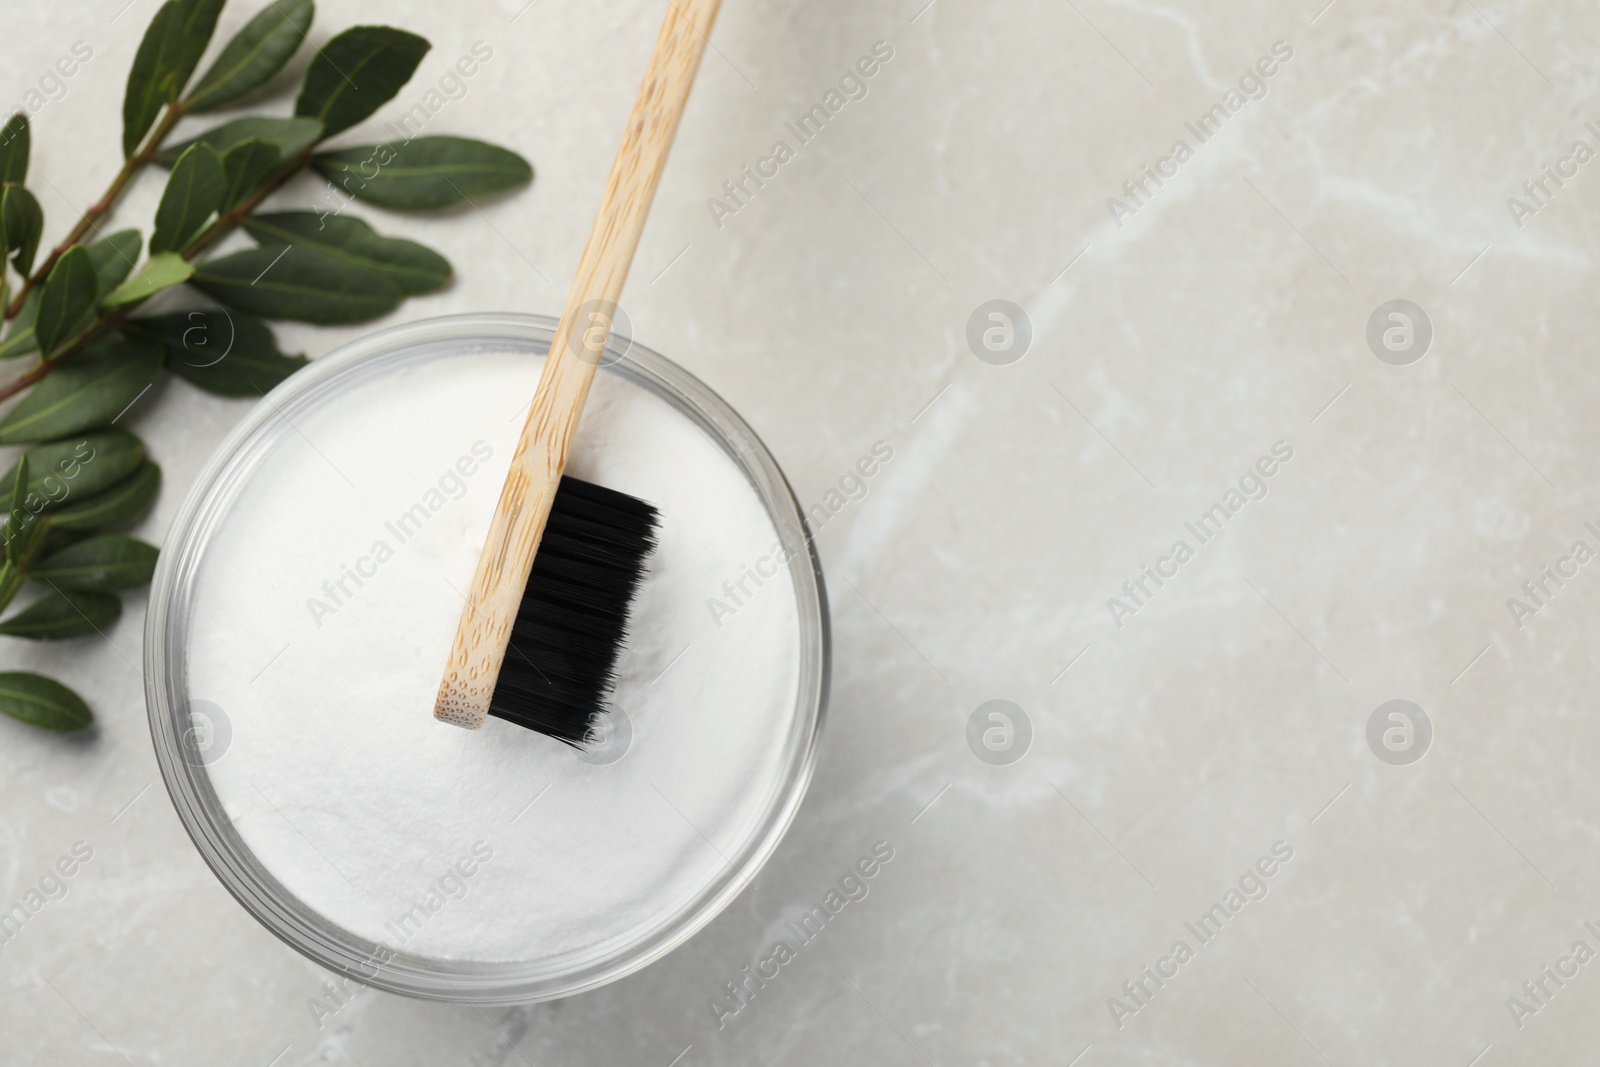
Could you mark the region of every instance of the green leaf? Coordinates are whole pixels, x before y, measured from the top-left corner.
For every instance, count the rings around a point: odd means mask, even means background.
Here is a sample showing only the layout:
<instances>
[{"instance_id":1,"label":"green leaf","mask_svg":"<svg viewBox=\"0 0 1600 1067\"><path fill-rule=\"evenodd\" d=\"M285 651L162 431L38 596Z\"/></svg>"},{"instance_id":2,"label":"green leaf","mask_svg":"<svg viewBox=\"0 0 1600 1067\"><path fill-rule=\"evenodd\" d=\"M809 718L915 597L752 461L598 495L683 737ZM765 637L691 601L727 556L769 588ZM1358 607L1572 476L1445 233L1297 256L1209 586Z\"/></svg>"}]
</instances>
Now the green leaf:
<instances>
[{"instance_id":1,"label":"green leaf","mask_svg":"<svg viewBox=\"0 0 1600 1067\"><path fill-rule=\"evenodd\" d=\"M164 106L176 102L208 44L224 0L168 0L157 12L141 41L128 77L123 109L123 150L125 157L132 157Z\"/></svg>"},{"instance_id":2,"label":"green leaf","mask_svg":"<svg viewBox=\"0 0 1600 1067\"><path fill-rule=\"evenodd\" d=\"M110 593L54 590L0 623L0 635L36 640L62 640L102 633L120 617L121 605L118 597Z\"/></svg>"},{"instance_id":3,"label":"green leaf","mask_svg":"<svg viewBox=\"0 0 1600 1067\"><path fill-rule=\"evenodd\" d=\"M115 307L144 300L155 293L188 280L195 273L194 265L175 252L160 252L145 261L136 275L124 282L103 298L102 302L105 307Z\"/></svg>"},{"instance_id":4,"label":"green leaf","mask_svg":"<svg viewBox=\"0 0 1600 1067\"><path fill-rule=\"evenodd\" d=\"M11 116L0 129L0 183L22 183L25 179L30 153L30 129L28 119L24 112L19 111Z\"/></svg>"},{"instance_id":5,"label":"green leaf","mask_svg":"<svg viewBox=\"0 0 1600 1067\"><path fill-rule=\"evenodd\" d=\"M49 531L40 517L41 509L17 506L6 509L4 526L0 533L0 547L4 552L4 560L0 564L0 609L4 608L15 596L26 579L25 570ZM26 499L25 487L29 479L29 464L25 454L18 462L7 481L7 492L11 499Z\"/></svg>"},{"instance_id":6,"label":"green leaf","mask_svg":"<svg viewBox=\"0 0 1600 1067\"><path fill-rule=\"evenodd\" d=\"M41 558L78 542L93 534L82 531L63 529L55 525L53 515L45 517L43 524L44 534L35 555ZM28 576L24 575L24 582Z\"/></svg>"},{"instance_id":7,"label":"green leaf","mask_svg":"<svg viewBox=\"0 0 1600 1067\"><path fill-rule=\"evenodd\" d=\"M170 72L171 62L163 56L182 16L177 0L173 0L160 7L145 32L129 72L123 106L123 150L125 158L133 156L165 104L169 101Z\"/></svg>"},{"instance_id":8,"label":"green leaf","mask_svg":"<svg viewBox=\"0 0 1600 1067\"><path fill-rule=\"evenodd\" d=\"M138 259L142 239L137 231L130 229L111 234L87 247L96 276L96 299L101 301L122 282ZM35 330L40 291L37 287L30 291L5 340L0 342L0 360L27 354L37 349ZM91 320L92 308L67 333L75 337Z\"/></svg>"},{"instance_id":9,"label":"green leaf","mask_svg":"<svg viewBox=\"0 0 1600 1067\"><path fill-rule=\"evenodd\" d=\"M143 240L137 230L127 229L112 234L87 246L97 278L97 297L102 300L124 280L137 264Z\"/></svg>"},{"instance_id":10,"label":"green leaf","mask_svg":"<svg viewBox=\"0 0 1600 1067\"><path fill-rule=\"evenodd\" d=\"M137 469L145 460L145 447L135 435L122 430L111 429L80 435L34 447L25 454L28 464L22 505L37 513L46 514L94 496L117 484ZM0 509L10 508L13 496L12 486L22 462L20 457L18 463L0 477Z\"/></svg>"},{"instance_id":11,"label":"green leaf","mask_svg":"<svg viewBox=\"0 0 1600 1067\"><path fill-rule=\"evenodd\" d=\"M56 552L30 568L27 575L30 579L49 583L58 590L74 590L110 592L147 585L150 581L159 554L156 547L140 540L120 535L102 535L82 541Z\"/></svg>"},{"instance_id":12,"label":"green leaf","mask_svg":"<svg viewBox=\"0 0 1600 1067\"><path fill-rule=\"evenodd\" d=\"M533 168L516 152L464 137L419 137L400 145L383 144L345 149L313 156L312 165L339 188L353 196L392 209L406 211L434 210L457 205L472 198L501 192L528 184L533 178Z\"/></svg>"},{"instance_id":13,"label":"green leaf","mask_svg":"<svg viewBox=\"0 0 1600 1067\"><path fill-rule=\"evenodd\" d=\"M0 542L5 548L8 562L19 555L11 546L29 538L29 530L37 523L39 513L23 507L10 507L6 511L3 529L0 533ZM8 498L16 501L19 491L25 490L29 477L29 465L27 455L22 455L6 481Z\"/></svg>"},{"instance_id":14,"label":"green leaf","mask_svg":"<svg viewBox=\"0 0 1600 1067\"><path fill-rule=\"evenodd\" d=\"M4 490L7 501L15 500L20 492L25 491L29 478L29 457L25 452L5 477L4 482L5 486ZM6 519L6 526L9 531L12 517L8 508Z\"/></svg>"},{"instance_id":15,"label":"green leaf","mask_svg":"<svg viewBox=\"0 0 1600 1067\"><path fill-rule=\"evenodd\" d=\"M237 208L259 190L266 180L279 166L281 157L276 145L256 139L250 139L236 145L225 154L222 160L225 177L225 191L219 211L225 213Z\"/></svg>"},{"instance_id":16,"label":"green leaf","mask_svg":"<svg viewBox=\"0 0 1600 1067\"><path fill-rule=\"evenodd\" d=\"M96 342L61 365L31 389L0 423L0 444L7 445L48 441L102 425L116 418L150 386L162 366L161 347L142 337L112 337Z\"/></svg>"},{"instance_id":17,"label":"green leaf","mask_svg":"<svg viewBox=\"0 0 1600 1067\"><path fill-rule=\"evenodd\" d=\"M10 603L26 582L26 578L22 571L9 557L0 561L0 611Z\"/></svg>"},{"instance_id":18,"label":"green leaf","mask_svg":"<svg viewBox=\"0 0 1600 1067\"><path fill-rule=\"evenodd\" d=\"M28 295L19 314L12 321L11 327L4 341L0 341L0 359L15 358L36 350L35 324L39 299L39 288L34 288Z\"/></svg>"},{"instance_id":19,"label":"green leaf","mask_svg":"<svg viewBox=\"0 0 1600 1067\"><path fill-rule=\"evenodd\" d=\"M295 107L295 115L318 118L324 123L324 137L330 137L364 120L390 99L408 81L431 46L427 39L387 26L356 26L334 37L313 57Z\"/></svg>"},{"instance_id":20,"label":"green leaf","mask_svg":"<svg viewBox=\"0 0 1600 1067\"><path fill-rule=\"evenodd\" d=\"M16 520L14 533L8 526L8 538L4 543L6 562L15 573L15 578L25 582L29 576L29 568L33 558L50 533L50 526L39 515L23 509L14 509L11 514ZM16 591L8 581L5 594L0 601L9 602Z\"/></svg>"},{"instance_id":21,"label":"green leaf","mask_svg":"<svg viewBox=\"0 0 1600 1067\"><path fill-rule=\"evenodd\" d=\"M92 258L81 245L73 245L57 262L41 287L35 330L40 351L47 358L67 342L83 317L94 305L98 289Z\"/></svg>"},{"instance_id":22,"label":"green leaf","mask_svg":"<svg viewBox=\"0 0 1600 1067\"><path fill-rule=\"evenodd\" d=\"M49 678L28 672L0 672L0 713L25 723L58 732L74 732L86 729L93 723L93 715L86 703L72 690Z\"/></svg>"},{"instance_id":23,"label":"green leaf","mask_svg":"<svg viewBox=\"0 0 1600 1067\"><path fill-rule=\"evenodd\" d=\"M283 67L305 38L313 19L314 7L312 0L270 0L269 4L232 38L186 99L186 110L193 112L208 111L229 103L262 86Z\"/></svg>"},{"instance_id":24,"label":"green leaf","mask_svg":"<svg viewBox=\"0 0 1600 1067\"><path fill-rule=\"evenodd\" d=\"M184 152L173 168L156 213L154 231L149 243L150 253L181 251L197 236L222 205L227 183L220 156L208 144L196 144Z\"/></svg>"},{"instance_id":25,"label":"green leaf","mask_svg":"<svg viewBox=\"0 0 1600 1067\"><path fill-rule=\"evenodd\" d=\"M225 123L203 133L195 138L156 153L153 159L158 165L170 167L189 148L198 143L207 144L222 155L243 142L256 139L275 145L284 159L292 159L316 142L321 135L322 127L318 120L303 118L277 118L262 116L247 116Z\"/></svg>"},{"instance_id":26,"label":"green leaf","mask_svg":"<svg viewBox=\"0 0 1600 1067\"><path fill-rule=\"evenodd\" d=\"M10 256L14 253L13 262L18 273L25 276L31 271L43 228L43 212L37 200L29 191L19 184L7 183L0 194L0 230L3 230L5 254Z\"/></svg>"},{"instance_id":27,"label":"green leaf","mask_svg":"<svg viewBox=\"0 0 1600 1067\"><path fill-rule=\"evenodd\" d=\"M147 329L166 346L168 369L197 387L218 395L255 397L266 393L308 362L303 355L291 356L280 353L271 330L264 322L240 312L214 311L192 311L155 318L134 320L127 327Z\"/></svg>"},{"instance_id":28,"label":"green leaf","mask_svg":"<svg viewBox=\"0 0 1600 1067\"><path fill-rule=\"evenodd\" d=\"M263 247L290 245L313 248L331 257L377 273L385 277L409 296L437 290L449 282L452 272L451 264L440 255L424 246L408 240L380 236L363 220L346 216L322 216L313 212L288 212L249 216L243 220L244 227Z\"/></svg>"},{"instance_id":29,"label":"green leaf","mask_svg":"<svg viewBox=\"0 0 1600 1067\"><path fill-rule=\"evenodd\" d=\"M312 248L288 246L246 249L199 265L191 283L220 302L258 316L328 325L358 323L377 318L394 309L402 299L403 293L385 277L368 270L356 268Z\"/></svg>"},{"instance_id":30,"label":"green leaf","mask_svg":"<svg viewBox=\"0 0 1600 1067\"><path fill-rule=\"evenodd\" d=\"M143 514L158 492L161 480L161 470L155 463L144 462L129 476L110 488L91 497L72 502L48 515L48 524L53 530L92 531L124 524Z\"/></svg>"},{"instance_id":31,"label":"green leaf","mask_svg":"<svg viewBox=\"0 0 1600 1067\"><path fill-rule=\"evenodd\" d=\"M20 508L11 513L16 527L14 532L8 527L4 543L5 557L0 563L0 610L10 603L29 578L29 568L34 558L48 539L51 529L41 518Z\"/></svg>"}]
</instances>

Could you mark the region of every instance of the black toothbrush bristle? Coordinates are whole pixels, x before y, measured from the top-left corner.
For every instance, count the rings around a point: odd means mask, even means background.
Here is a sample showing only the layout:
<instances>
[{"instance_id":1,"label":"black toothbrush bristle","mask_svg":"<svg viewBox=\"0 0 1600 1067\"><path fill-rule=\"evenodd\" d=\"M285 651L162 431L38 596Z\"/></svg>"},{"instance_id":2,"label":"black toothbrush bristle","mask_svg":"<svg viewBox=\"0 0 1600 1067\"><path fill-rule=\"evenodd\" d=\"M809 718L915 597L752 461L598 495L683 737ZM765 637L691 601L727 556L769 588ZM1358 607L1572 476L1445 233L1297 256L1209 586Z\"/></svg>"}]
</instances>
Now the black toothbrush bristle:
<instances>
[{"instance_id":1,"label":"black toothbrush bristle","mask_svg":"<svg viewBox=\"0 0 1600 1067\"><path fill-rule=\"evenodd\" d=\"M590 735L615 679L616 662L626 637L629 609L645 573L646 559L656 546L657 508L629 495L570 477L563 477L522 599L488 713L578 747Z\"/></svg>"}]
</instances>

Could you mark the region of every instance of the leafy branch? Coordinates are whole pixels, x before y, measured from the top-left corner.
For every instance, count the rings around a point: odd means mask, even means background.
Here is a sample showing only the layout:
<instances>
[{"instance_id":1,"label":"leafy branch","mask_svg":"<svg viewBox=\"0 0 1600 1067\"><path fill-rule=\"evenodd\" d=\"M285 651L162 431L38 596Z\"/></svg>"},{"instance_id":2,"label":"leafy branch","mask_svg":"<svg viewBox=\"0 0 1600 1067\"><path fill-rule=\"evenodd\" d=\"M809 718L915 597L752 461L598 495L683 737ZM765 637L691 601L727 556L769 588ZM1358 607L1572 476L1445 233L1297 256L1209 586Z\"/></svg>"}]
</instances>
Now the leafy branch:
<instances>
[{"instance_id":1,"label":"leafy branch","mask_svg":"<svg viewBox=\"0 0 1600 1067\"><path fill-rule=\"evenodd\" d=\"M182 104L175 104L165 115L142 149L127 158L103 196L86 210L65 239L53 249L35 271L24 280L12 302L5 308L5 319L13 319L19 314L28 296L44 279L66 251L81 242L111 210L134 175L153 160L155 152L184 114ZM26 119L20 113L13 119L22 119L26 130Z\"/></svg>"},{"instance_id":2,"label":"leafy branch","mask_svg":"<svg viewBox=\"0 0 1600 1067\"><path fill-rule=\"evenodd\" d=\"M0 621L0 636L50 641L99 635L121 615L119 592L149 583L157 548L112 531L141 517L159 492L161 474L136 436L112 425L165 371L217 395L254 397L276 386L307 361L281 352L266 319L349 325L386 315L405 299L448 285L453 272L445 257L413 241L383 235L342 209L354 199L397 211L434 211L526 185L533 171L516 152L448 135L324 150L324 143L370 117L408 82L431 46L424 38L386 26L356 26L331 38L307 63L291 117L244 114L176 145L167 144L181 121L258 95L295 55L314 18L313 0L272 0L235 35L190 87L226 0L166 0L146 30L130 70L123 106L122 166L105 192L36 266L45 215L26 185L31 139L27 116L18 112L0 128L0 299L5 321L0 360L31 357L33 364L0 387L0 402L16 399L0 421L0 445L30 445L0 482L0 613L31 583L43 593ZM94 721L89 706L66 686L37 674L0 671L0 713L53 730L82 730ZM101 226L136 175L152 164L170 170L147 240L134 228L103 235ZM332 210L261 212L267 198L307 168L320 173L336 190ZM148 311L148 300L170 290L210 299L185 310ZM255 246L214 255L221 240L242 229Z\"/></svg>"}]
</instances>

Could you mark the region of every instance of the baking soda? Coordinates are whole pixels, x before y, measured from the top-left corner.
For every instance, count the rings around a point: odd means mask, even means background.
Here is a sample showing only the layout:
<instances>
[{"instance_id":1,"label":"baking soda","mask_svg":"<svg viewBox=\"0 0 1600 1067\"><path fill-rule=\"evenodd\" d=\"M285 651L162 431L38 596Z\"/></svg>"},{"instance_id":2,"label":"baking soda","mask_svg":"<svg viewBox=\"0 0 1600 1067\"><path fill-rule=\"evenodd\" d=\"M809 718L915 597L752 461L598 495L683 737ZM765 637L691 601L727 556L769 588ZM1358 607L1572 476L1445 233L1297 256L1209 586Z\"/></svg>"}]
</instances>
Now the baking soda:
<instances>
[{"instance_id":1,"label":"baking soda","mask_svg":"<svg viewBox=\"0 0 1600 1067\"><path fill-rule=\"evenodd\" d=\"M612 704L626 717L611 724L628 749L611 763L492 717L476 732L434 721L433 699L542 360L512 351L472 351L392 366L308 410L284 411L291 426L266 453L206 548L195 587L186 679L189 695L218 707L232 736L225 751L205 768L225 810L256 859L291 893L340 928L398 951L441 959L506 962L598 956L635 944L691 909L765 825L765 816L785 789L800 678L797 594L786 569L719 629L703 608L735 562L768 552L779 535L754 487L720 447L667 402L611 373L600 373L581 424L567 473L647 499L661 510L660 544L634 608Z\"/></svg>"}]
</instances>

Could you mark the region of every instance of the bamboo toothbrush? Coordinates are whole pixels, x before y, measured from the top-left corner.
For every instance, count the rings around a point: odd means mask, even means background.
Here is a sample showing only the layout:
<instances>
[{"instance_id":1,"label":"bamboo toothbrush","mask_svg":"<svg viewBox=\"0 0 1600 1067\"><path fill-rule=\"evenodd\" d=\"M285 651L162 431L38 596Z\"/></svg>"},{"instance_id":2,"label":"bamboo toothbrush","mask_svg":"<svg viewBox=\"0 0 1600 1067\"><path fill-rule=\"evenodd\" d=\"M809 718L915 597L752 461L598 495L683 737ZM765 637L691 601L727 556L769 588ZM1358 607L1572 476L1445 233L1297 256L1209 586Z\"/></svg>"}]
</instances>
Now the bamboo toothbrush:
<instances>
[{"instance_id":1,"label":"bamboo toothbrush","mask_svg":"<svg viewBox=\"0 0 1600 1067\"><path fill-rule=\"evenodd\" d=\"M627 613L652 547L657 517L653 507L624 494L563 476L572 438L610 332L613 315L721 0L667 0L668 8L517 445L458 628L434 710L436 719L474 730L491 714L575 745L583 741L601 710L625 635Z\"/></svg>"}]
</instances>

